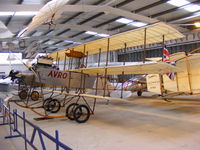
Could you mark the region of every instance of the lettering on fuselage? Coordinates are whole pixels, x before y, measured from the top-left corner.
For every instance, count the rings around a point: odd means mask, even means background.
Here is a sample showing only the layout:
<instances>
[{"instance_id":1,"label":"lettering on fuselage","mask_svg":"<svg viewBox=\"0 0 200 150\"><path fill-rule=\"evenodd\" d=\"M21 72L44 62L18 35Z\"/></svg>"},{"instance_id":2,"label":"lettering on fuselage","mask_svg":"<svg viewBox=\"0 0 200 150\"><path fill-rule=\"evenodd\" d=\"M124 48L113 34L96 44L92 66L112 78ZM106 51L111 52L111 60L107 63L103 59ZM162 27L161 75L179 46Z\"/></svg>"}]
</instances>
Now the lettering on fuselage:
<instances>
[{"instance_id":1,"label":"lettering on fuselage","mask_svg":"<svg viewBox=\"0 0 200 150\"><path fill-rule=\"evenodd\" d=\"M58 71L53 71L53 70L49 72L48 77L59 78L66 79L67 77L67 73L65 73Z\"/></svg>"}]
</instances>

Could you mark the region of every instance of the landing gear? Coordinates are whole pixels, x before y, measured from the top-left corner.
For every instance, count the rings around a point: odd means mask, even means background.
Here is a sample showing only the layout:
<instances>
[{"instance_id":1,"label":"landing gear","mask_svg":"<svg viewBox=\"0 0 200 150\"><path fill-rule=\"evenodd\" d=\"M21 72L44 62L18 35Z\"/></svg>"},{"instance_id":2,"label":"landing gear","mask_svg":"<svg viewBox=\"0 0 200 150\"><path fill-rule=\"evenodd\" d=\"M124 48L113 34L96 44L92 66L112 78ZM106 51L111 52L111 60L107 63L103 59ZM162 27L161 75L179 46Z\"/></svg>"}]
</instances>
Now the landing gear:
<instances>
[{"instance_id":1,"label":"landing gear","mask_svg":"<svg viewBox=\"0 0 200 150\"><path fill-rule=\"evenodd\" d=\"M59 101L56 99L49 98L47 99L43 102L43 108L47 111L51 112L52 113L57 113L60 109L61 105Z\"/></svg>"},{"instance_id":2,"label":"landing gear","mask_svg":"<svg viewBox=\"0 0 200 150\"><path fill-rule=\"evenodd\" d=\"M21 91L20 91L18 95L20 99L24 100L25 99L28 97L28 93L27 90L23 90Z\"/></svg>"},{"instance_id":3,"label":"landing gear","mask_svg":"<svg viewBox=\"0 0 200 150\"><path fill-rule=\"evenodd\" d=\"M37 101L39 98L39 92L35 91L32 91L31 94L31 98L33 101Z\"/></svg>"},{"instance_id":4,"label":"landing gear","mask_svg":"<svg viewBox=\"0 0 200 150\"><path fill-rule=\"evenodd\" d=\"M74 110L73 114L74 118L75 121L79 123L83 123L87 121L89 119L90 115L90 111L88 107L89 106L84 105L80 105L78 106L77 106Z\"/></svg>"},{"instance_id":5,"label":"landing gear","mask_svg":"<svg viewBox=\"0 0 200 150\"><path fill-rule=\"evenodd\" d=\"M48 104L52 99L53 98L48 98L44 100L43 103L43 107L45 111L51 111L49 109L49 105Z\"/></svg>"},{"instance_id":6,"label":"landing gear","mask_svg":"<svg viewBox=\"0 0 200 150\"><path fill-rule=\"evenodd\" d=\"M32 91L30 95L29 95L27 90L21 90L18 94L19 98L23 100L27 99L28 96L30 96L30 97L33 101L37 101L39 98L39 92L37 91Z\"/></svg>"},{"instance_id":7,"label":"landing gear","mask_svg":"<svg viewBox=\"0 0 200 150\"><path fill-rule=\"evenodd\" d=\"M79 123L83 123L87 121L89 119L90 115L90 111L87 105L83 105L83 104L80 105L76 103L72 103L67 107L66 112L66 118L67 116L70 120L74 120Z\"/></svg>"},{"instance_id":8,"label":"landing gear","mask_svg":"<svg viewBox=\"0 0 200 150\"><path fill-rule=\"evenodd\" d=\"M72 103L67 107L66 112L66 118L67 116L70 120L74 120L74 116L73 115L75 108L79 105L76 103Z\"/></svg>"},{"instance_id":9,"label":"landing gear","mask_svg":"<svg viewBox=\"0 0 200 150\"><path fill-rule=\"evenodd\" d=\"M142 91L137 91L137 95L140 96L142 96Z\"/></svg>"}]
</instances>

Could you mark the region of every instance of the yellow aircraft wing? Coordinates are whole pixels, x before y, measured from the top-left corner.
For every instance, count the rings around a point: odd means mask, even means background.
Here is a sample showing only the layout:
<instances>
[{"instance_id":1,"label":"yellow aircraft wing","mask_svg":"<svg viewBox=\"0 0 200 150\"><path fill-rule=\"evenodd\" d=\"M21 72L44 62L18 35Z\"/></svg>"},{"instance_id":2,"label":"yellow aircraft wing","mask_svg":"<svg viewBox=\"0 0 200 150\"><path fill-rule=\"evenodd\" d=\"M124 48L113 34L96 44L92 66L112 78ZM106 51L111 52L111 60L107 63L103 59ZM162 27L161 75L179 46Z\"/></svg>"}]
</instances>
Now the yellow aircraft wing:
<instances>
[{"instance_id":1,"label":"yellow aircraft wing","mask_svg":"<svg viewBox=\"0 0 200 150\"><path fill-rule=\"evenodd\" d=\"M129 47L140 46L144 45L144 35L146 29L146 44L148 44L159 43L163 41L163 35L166 42L167 41L176 39L185 37L184 36L184 35L172 27L162 22L160 22L155 24L132 30L118 34L108 37L99 39L97 40L86 43L74 47L70 47L76 51L81 52L89 55L96 54L100 52L106 52L109 48L109 51L117 50L125 48L125 44L127 48ZM47 56L51 56L55 61L58 55L60 61L65 59L65 54L66 48L65 50L61 50L56 52L53 52Z\"/></svg>"},{"instance_id":2,"label":"yellow aircraft wing","mask_svg":"<svg viewBox=\"0 0 200 150\"><path fill-rule=\"evenodd\" d=\"M124 73L125 74L162 74L170 72L179 72L183 71L179 68L175 66L162 62L151 62L141 63L143 62L131 65L111 66L100 67L82 68L74 70L69 70L71 71L80 72L92 75L97 75L97 73L100 75L106 75L104 74L111 75L119 75Z\"/></svg>"},{"instance_id":3,"label":"yellow aircraft wing","mask_svg":"<svg viewBox=\"0 0 200 150\"><path fill-rule=\"evenodd\" d=\"M44 89L43 91L47 92L51 92L59 94L69 95L70 96L81 96L89 98L94 98L106 100L121 101L121 102L125 100L121 98L110 97L106 96L102 96L89 94L79 94L72 92L67 92L63 91L62 93L62 91L52 90ZM130 101L126 100L128 101L126 102L132 102Z\"/></svg>"}]
</instances>

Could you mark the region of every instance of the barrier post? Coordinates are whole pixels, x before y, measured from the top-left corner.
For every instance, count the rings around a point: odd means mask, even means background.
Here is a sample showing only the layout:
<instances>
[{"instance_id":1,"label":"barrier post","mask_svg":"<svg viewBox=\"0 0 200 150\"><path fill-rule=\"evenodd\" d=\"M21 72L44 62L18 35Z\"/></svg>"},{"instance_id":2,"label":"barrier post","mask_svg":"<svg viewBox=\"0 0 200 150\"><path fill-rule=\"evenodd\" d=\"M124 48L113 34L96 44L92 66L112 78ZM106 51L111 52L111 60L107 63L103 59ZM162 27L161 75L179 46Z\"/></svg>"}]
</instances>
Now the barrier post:
<instances>
[{"instance_id":1,"label":"barrier post","mask_svg":"<svg viewBox=\"0 0 200 150\"><path fill-rule=\"evenodd\" d=\"M59 134L57 129L55 132L56 144L56 150L59 150L59 144L58 146L59 138Z\"/></svg>"},{"instance_id":2,"label":"barrier post","mask_svg":"<svg viewBox=\"0 0 200 150\"><path fill-rule=\"evenodd\" d=\"M17 109L15 109L13 110L14 124L14 131L15 133L18 129L18 124L17 113Z\"/></svg>"},{"instance_id":3,"label":"barrier post","mask_svg":"<svg viewBox=\"0 0 200 150\"><path fill-rule=\"evenodd\" d=\"M25 112L23 112L23 118L24 132L24 136L25 146L25 150L27 150L27 143L26 138L27 140L26 133L26 123L25 116Z\"/></svg>"},{"instance_id":4,"label":"barrier post","mask_svg":"<svg viewBox=\"0 0 200 150\"><path fill-rule=\"evenodd\" d=\"M55 144L56 144L56 150L59 150L61 146L61 148L67 150L72 150L71 148L64 144L59 141L59 134L57 130L55 132L55 137L52 136L47 133L41 129L37 126L30 122L31 121L26 120L25 113L24 111L22 116L17 113L17 109L14 109L12 113L10 109L10 104L7 108L4 104L0 98L0 111L3 116L0 116L0 118L3 118L3 124L0 124L1 125L9 125L10 133L10 135L9 136L5 136L6 140L8 138L13 138L20 137L24 138L24 142L25 150L29 149L28 148L28 143L33 149L37 150L38 148L33 144L36 133L37 130L41 144L43 150L46 150L45 143L44 139L43 141L43 136L47 137L49 139ZM27 136L27 131L26 126L29 125L33 128L33 132L31 138L30 140ZM21 119L23 122L23 130L21 133L18 129L18 119ZM14 133L15 131L17 134L18 135L13 135ZM5 122L6 120L7 122L7 123ZM13 121L12 119L13 117Z\"/></svg>"},{"instance_id":5,"label":"barrier post","mask_svg":"<svg viewBox=\"0 0 200 150\"><path fill-rule=\"evenodd\" d=\"M12 125L11 120L10 114L11 115L10 109L10 105L9 104L8 109L6 112L6 115L9 115L5 117L7 118L10 130L10 136L12 136L12 128L11 123Z\"/></svg>"},{"instance_id":6,"label":"barrier post","mask_svg":"<svg viewBox=\"0 0 200 150\"><path fill-rule=\"evenodd\" d=\"M5 107L3 107L3 114L2 112L3 116L3 125L5 125ZM3 104L2 103L2 105L3 105Z\"/></svg>"}]
</instances>

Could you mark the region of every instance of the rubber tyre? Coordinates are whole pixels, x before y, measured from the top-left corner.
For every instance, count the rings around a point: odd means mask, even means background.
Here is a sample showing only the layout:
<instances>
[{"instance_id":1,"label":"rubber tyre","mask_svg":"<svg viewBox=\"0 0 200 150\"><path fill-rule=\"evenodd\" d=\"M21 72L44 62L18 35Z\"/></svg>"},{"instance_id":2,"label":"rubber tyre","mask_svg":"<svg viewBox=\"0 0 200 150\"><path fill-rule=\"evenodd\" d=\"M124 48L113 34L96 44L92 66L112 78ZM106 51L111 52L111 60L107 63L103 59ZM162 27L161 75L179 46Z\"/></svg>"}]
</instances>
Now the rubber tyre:
<instances>
[{"instance_id":1,"label":"rubber tyre","mask_svg":"<svg viewBox=\"0 0 200 150\"><path fill-rule=\"evenodd\" d=\"M61 106L60 102L56 99L51 99L53 100L50 100L48 104L49 105L48 108L49 106L49 111L52 113L56 113L60 110Z\"/></svg>"},{"instance_id":2,"label":"rubber tyre","mask_svg":"<svg viewBox=\"0 0 200 150\"><path fill-rule=\"evenodd\" d=\"M28 97L28 92L25 90L21 90L23 91L20 91L18 95L20 99L24 100L25 99Z\"/></svg>"},{"instance_id":3,"label":"rubber tyre","mask_svg":"<svg viewBox=\"0 0 200 150\"><path fill-rule=\"evenodd\" d=\"M89 106L84 105L80 105L76 107L73 113L74 119L76 122L81 123L85 123L90 117L90 111L88 107ZM85 118L82 118L83 117Z\"/></svg>"},{"instance_id":4,"label":"rubber tyre","mask_svg":"<svg viewBox=\"0 0 200 150\"><path fill-rule=\"evenodd\" d=\"M31 98L33 101L37 101L39 98L39 92L37 91L32 91L31 94Z\"/></svg>"},{"instance_id":5,"label":"rubber tyre","mask_svg":"<svg viewBox=\"0 0 200 150\"><path fill-rule=\"evenodd\" d=\"M140 96L142 96L142 91L137 91L137 95Z\"/></svg>"},{"instance_id":6,"label":"rubber tyre","mask_svg":"<svg viewBox=\"0 0 200 150\"><path fill-rule=\"evenodd\" d=\"M53 98L48 98L44 100L43 103L43 107L45 111L50 111L49 107L49 103L52 99Z\"/></svg>"},{"instance_id":7,"label":"rubber tyre","mask_svg":"<svg viewBox=\"0 0 200 150\"><path fill-rule=\"evenodd\" d=\"M77 103L71 103L71 104L67 106L66 111L66 117L71 120L74 120L73 113L75 109L78 105Z\"/></svg>"}]
</instances>

